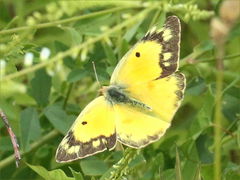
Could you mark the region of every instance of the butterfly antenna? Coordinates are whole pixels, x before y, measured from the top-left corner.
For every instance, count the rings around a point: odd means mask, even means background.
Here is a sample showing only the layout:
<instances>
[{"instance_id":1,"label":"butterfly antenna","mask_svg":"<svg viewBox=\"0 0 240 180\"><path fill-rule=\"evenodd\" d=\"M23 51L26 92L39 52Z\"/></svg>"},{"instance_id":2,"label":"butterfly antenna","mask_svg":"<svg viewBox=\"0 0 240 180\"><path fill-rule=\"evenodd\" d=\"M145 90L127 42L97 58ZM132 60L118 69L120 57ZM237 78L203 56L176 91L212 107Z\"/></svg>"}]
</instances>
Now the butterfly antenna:
<instances>
[{"instance_id":1,"label":"butterfly antenna","mask_svg":"<svg viewBox=\"0 0 240 180\"><path fill-rule=\"evenodd\" d=\"M99 87L101 87L101 85L98 78L96 70L96 67L94 61L92 61L93 67L94 72L96 80L98 83Z\"/></svg>"}]
</instances>

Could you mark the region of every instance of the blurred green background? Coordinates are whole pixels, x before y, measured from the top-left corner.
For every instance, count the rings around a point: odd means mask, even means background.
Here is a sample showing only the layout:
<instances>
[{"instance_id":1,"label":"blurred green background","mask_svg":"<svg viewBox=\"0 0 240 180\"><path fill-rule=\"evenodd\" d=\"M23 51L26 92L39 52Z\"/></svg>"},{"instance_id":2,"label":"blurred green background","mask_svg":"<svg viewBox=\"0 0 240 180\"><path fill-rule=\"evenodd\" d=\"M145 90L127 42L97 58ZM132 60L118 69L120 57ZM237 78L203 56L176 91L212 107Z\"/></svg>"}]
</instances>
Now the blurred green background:
<instances>
[{"instance_id":1,"label":"blurred green background","mask_svg":"<svg viewBox=\"0 0 240 180\"><path fill-rule=\"evenodd\" d=\"M228 0L224 1L214 0L189 1L185 0L139 1L74 1L0 0L0 107L8 117L10 124L18 139L22 156L20 167L16 168L11 141L4 124L0 120L0 180L39 180L43 179L56 180L93 180L102 179L157 180L219 180L220 176L224 180L240 180L240 174L240 41L239 0ZM129 149L122 151L107 151L85 159L66 164L57 164L54 157L56 149L61 140L79 113L91 100L97 96L99 88L95 78L92 64L94 60L99 80L103 85L108 84L113 70L119 60L147 31L150 27L157 23L163 24L168 15L177 15L181 20L182 29L180 66L180 70L186 75L187 83L184 101L173 120L171 128L167 132L159 141L146 147L140 151ZM216 64L225 66L220 72L216 68ZM214 118L220 114L220 123ZM213 173L221 172L218 177ZM221 157L220 161L215 159Z\"/></svg>"}]
</instances>

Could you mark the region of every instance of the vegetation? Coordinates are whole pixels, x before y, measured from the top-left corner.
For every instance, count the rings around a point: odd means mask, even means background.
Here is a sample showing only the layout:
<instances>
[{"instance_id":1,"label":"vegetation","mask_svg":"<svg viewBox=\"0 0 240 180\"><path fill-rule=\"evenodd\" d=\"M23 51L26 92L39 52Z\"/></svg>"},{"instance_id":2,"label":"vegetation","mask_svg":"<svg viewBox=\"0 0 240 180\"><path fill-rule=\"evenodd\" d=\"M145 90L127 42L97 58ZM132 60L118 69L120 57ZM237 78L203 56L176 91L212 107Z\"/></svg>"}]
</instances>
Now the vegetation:
<instances>
[{"instance_id":1,"label":"vegetation","mask_svg":"<svg viewBox=\"0 0 240 180\"><path fill-rule=\"evenodd\" d=\"M90 180L103 179L156 180L240 180L240 52L240 23L239 19L240 9L238 0L214 0L190 1L186 0L138 1L51 1L21 0L15 1L1 0L0 8L0 107L6 115L20 145L20 151L22 159L18 168L16 168L14 152L7 129L2 121L0 121L0 180L38 180L42 179L51 180ZM187 77L187 85L184 101L173 120L171 128L167 132L159 141L138 151L124 146L124 150L117 148L113 151L107 151L85 159L66 164L59 164L55 162L55 151L61 140L79 113L91 100L97 96L99 87L94 75L92 63L94 60L98 77L101 84L108 84L112 72L118 61L147 31L155 23L163 24L166 17L173 14L181 18L182 30L180 69Z\"/></svg>"}]
</instances>

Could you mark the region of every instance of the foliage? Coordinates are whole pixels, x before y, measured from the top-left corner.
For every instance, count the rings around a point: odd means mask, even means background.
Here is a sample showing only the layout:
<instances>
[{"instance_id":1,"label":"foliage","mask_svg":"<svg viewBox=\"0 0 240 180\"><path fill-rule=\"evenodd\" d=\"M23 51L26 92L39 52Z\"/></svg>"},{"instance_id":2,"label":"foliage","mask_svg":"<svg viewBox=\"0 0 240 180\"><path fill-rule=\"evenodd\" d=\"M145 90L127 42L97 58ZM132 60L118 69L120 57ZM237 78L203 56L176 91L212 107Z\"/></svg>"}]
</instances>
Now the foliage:
<instances>
[{"instance_id":1,"label":"foliage","mask_svg":"<svg viewBox=\"0 0 240 180\"><path fill-rule=\"evenodd\" d=\"M220 168L223 180L235 180L240 179L240 79L239 73L240 59L240 22L235 23L228 32L224 44L223 53L224 68L221 72L223 79L219 78L221 74L215 64L220 49L216 40L216 30L212 31L213 39L208 35L215 26L210 26L210 19L219 15L222 19L232 13L225 10L225 17L221 16L221 9L222 1L215 0L205 1L157 1L33 1L20 0L14 1L2 0L0 6L0 108L5 112L20 143L22 158L21 166L16 170L11 142L3 123L0 120L0 179L16 180L25 179L63 179L90 180L99 179L180 180L213 180L215 169ZM181 61L179 66L187 79L187 87L183 103L173 120L171 128L167 132L159 141L139 151L126 148L123 153L118 147L116 151L106 152L76 162L65 164L57 164L54 157L56 149L61 139L83 107L97 95L98 86L93 72L92 61L95 62L97 74L101 84L108 84L112 72L118 61L137 40L141 38L152 25L156 23L162 24L167 15L176 14L182 21ZM220 157L220 161L215 160Z\"/></svg>"}]
</instances>

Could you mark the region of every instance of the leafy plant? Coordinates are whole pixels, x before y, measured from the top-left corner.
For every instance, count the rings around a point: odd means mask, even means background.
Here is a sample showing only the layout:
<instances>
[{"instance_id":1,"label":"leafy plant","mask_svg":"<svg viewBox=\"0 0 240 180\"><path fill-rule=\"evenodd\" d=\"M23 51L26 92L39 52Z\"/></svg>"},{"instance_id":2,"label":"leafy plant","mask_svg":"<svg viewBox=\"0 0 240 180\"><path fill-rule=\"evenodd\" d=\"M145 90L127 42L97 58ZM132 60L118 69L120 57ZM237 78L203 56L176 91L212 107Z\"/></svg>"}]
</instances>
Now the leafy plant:
<instances>
[{"instance_id":1,"label":"leafy plant","mask_svg":"<svg viewBox=\"0 0 240 180\"><path fill-rule=\"evenodd\" d=\"M184 180L210 180L214 179L235 180L240 179L240 78L239 74L240 58L239 50L240 44L240 31L239 14L231 9L234 0L218 1L147 1L29 1L22 0L14 2L3 0L0 5L0 107L7 116L10 124L20 143L21 163L19 168L15 168L13 149L11 145L11 141L3 122L0 121L0 179L10 179L14 180L25 179L71 179L82 180L95 179ZM176 14L182 21L182 34L180 67L187 79L187 86L184 102L174 118L171 128L167 132L159 141L139 151L127 148L102 153L82 160L67 164L56 164L55 159L55 151L61 139L83 108L97 95L98 85L95 78L92 64L94 60L98 77L101 84L108 84L112 72L118 61L147 31L151 26L157 23L162 24L167 15ZM239 7L235 3L234 8Z\"/></svg>"}]
</instances>

